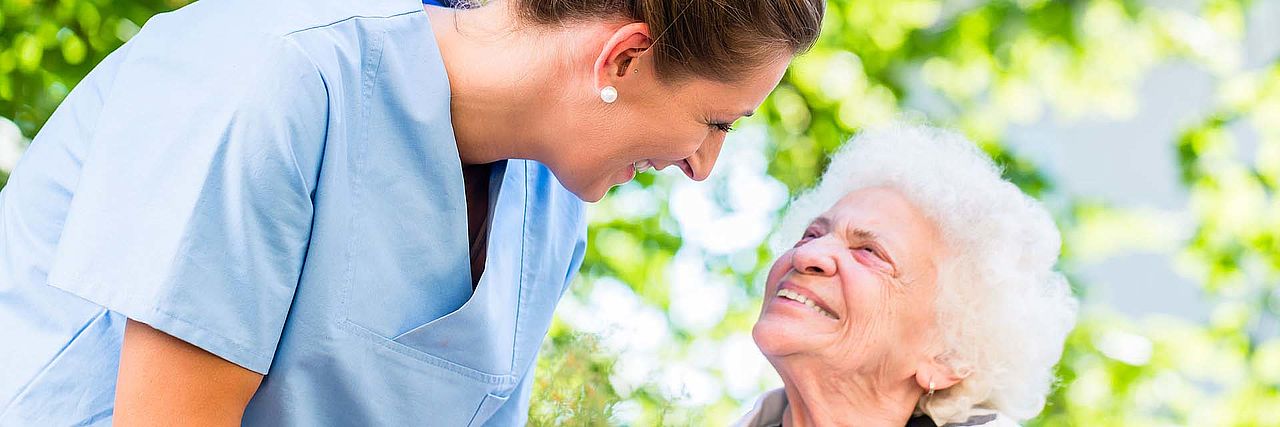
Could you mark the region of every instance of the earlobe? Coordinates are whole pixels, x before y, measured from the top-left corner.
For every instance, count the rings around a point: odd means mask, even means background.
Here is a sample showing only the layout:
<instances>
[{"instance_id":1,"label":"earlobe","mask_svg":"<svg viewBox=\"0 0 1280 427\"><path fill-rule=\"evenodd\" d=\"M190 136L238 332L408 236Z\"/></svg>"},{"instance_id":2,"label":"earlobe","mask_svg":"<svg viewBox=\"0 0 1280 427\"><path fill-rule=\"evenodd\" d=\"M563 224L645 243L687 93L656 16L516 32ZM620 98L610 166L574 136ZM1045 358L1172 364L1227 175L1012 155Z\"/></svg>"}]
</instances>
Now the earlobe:
<instances>
[{"instance_id":1,"label":"earlobe","mask_svg":"<svg viewBox=\"0 0 1280 427\"><path fill-rule=\"evenodd\" d=\"M923 363L921 367L917 369L915 380L920 387L927 392L944 390L957 384L970 374L968 371L963 369L956 369L937 359Z\"/></svg>"}]
</instances>

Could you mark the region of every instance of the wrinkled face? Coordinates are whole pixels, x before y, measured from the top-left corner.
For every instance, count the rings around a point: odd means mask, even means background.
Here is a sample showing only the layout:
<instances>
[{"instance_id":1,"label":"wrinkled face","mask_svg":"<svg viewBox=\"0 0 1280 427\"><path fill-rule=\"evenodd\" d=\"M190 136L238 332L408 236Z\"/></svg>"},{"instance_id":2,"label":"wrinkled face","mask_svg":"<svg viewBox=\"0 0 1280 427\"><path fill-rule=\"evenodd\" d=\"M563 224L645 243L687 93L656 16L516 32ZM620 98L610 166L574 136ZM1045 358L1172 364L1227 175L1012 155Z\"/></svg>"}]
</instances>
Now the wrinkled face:
<instances>
[{"instance_id":1,"label":"wrinkled face","mask_svg":"<svg viewBox=\"0 0 1280 427\"><path fill-rule=\"evenodd\" d=\"M634 179L634 164L650 164L655 168L678 167L691 179L703 181L712 171L727 133L736 120L753 113L782 78L791 56L780 55L733 84L701 78L689 78L676 82L666 82L653 76L655 69L642 57L630 69L629 74L615 83L619 95L615 103L605 104L597 96L589 100L585 111L563 119L563 132L571 149L557 156L549 165L567 188L586 201L598 201L610 188Z\"/></svg>"},{"instance_id":2,"label":"wrinkled face","mask_svg":"<svg viewBox=\"0 0 1280 427\"><path fill-rule=\"evenodd\" d=\"M896 190L878 187L859 190L848 194L811 223L794 247L777 259L768 276L762 311L753 331L756 343L781 373L792 360L809 359L837 372L873 370L896 377L913 375L912 370L927 353L926 346L934 328L934 297L936 293L936 262L942 254L942 242L933 224Z\"/></svg>"}]
</instances>

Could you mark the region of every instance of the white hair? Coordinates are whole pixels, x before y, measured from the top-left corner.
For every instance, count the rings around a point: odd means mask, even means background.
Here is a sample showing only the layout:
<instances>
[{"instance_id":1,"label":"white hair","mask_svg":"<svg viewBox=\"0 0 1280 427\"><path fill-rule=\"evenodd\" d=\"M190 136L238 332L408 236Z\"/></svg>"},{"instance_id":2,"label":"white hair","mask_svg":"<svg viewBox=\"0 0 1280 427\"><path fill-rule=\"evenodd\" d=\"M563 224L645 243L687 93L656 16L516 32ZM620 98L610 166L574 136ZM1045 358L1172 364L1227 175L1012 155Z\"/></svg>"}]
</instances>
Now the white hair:
<instances>
[{"instance_id":1,"label":"white hair","mask_svg":"<svg viewBox=\"0 0 1280 427\"><path fill-rule=\"evenodd\" d=\"M1041 204L1001 177L999 169L984 152L959 134L924 126L901 123L863 132L834 155L819 184L792 202L772 242L776 255L791 247L808 223L850 192L871 187L885 187L897 190L937 226L950 255L939 263L937 282L936 319L946 351L942 360L965 379L954 386L922 398L917 408L939 423L964 421L976 408L995 410L1017 421L1032 418L1041 411L1054 380L1053 367L1061 357L1066 335L1075 323L1077 304L1063 275L1054 270L1060 247L1060 235L1050 216Z\"/></svg>"}]
</instances>

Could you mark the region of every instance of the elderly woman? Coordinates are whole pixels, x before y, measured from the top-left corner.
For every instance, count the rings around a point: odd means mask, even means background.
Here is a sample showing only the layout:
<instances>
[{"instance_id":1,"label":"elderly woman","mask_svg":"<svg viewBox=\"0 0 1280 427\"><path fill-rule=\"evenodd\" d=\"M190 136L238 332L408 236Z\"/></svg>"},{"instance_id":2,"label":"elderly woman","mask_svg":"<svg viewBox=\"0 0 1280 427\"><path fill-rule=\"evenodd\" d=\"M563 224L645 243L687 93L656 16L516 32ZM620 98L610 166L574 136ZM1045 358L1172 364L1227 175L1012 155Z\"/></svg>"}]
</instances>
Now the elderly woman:
<instances>
[{"instance_id":1,"label":"elderly woman","mask_svg":"<svg viewBox=\"0 0 1280 427\"><path fill-rule=\"evenodd\" d=\"M1076 305L1064 276L1053 270L1061 242L1053 222L1041 205L1001 178L998 169L984 153L960 136L927 128L902 125L863 134L835 156L817 188L795 201L778 235L790 240L768 274L761 316L753 329L754 340L783 380L784 387L765 394L738 426L1002 426L1033 417L1042 409L1066 335L1074 324Z\"/></svg>"}]
</instances>

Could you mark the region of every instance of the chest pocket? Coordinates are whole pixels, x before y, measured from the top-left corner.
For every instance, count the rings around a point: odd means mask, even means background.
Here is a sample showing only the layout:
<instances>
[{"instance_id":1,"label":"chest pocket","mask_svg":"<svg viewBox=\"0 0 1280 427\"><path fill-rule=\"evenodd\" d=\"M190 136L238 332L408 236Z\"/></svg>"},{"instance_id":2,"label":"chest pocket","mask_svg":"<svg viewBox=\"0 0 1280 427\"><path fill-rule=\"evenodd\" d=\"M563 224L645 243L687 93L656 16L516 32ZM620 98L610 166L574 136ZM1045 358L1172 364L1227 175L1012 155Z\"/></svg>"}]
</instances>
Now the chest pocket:
<instances>
[{"instance_id":1,"label":"chest pocket","mask_svg":"<svg viewBox=\"0 0 1280 427\"><path fill-rule=\"evenodd\" d=\"M581 202L561 187L549 170L533 162L512 160L500 173L502 182L493 212L485 271L473 296L457 310L393 337L396 342L485 373L510 376L503 380L518 380L533 364L568 278L576 269L586 245L576 233L581 218Z\"/></svg>"},{"instance_id":2,"label":"chest pocket","mask_svg":"<svg viewBox=\"0 0 1280 427\"><path fill-rule=\"evenodd\" d=\"M363 235L361 244L352 246L352 278L348 283L344 307L344 328L374 341L370 344L410 357L423 372L445 370L466 378L464 387L488 391L474 411L473 422L487 420L502 407L520 380L532 366L570 272L575 271L586 245L579 231L583 221L581 202L562 188L547 169L530 161L508 161L494 208L485 272L472 296L440 315L436 315L449 306L433 298L432 288L446 283L470 291L469 264L465 256L459 257L455 268L424 270L413 264L414 254L397 253ZM456 246L452 252L466 254L465 246ZM415 378L410 387L426 387ZM400 241L430 237L402 236ZM458 384L449 390L439 393L457 393Z\"/></svg>"},{"instance_id":3,"label":"chest pocket","mask_svg":"<svg viewBox=\"0 0 1280 427\"><path fill-rule=\"evenodd\" d=\"M518 320L527 308L520 298L525 285L522 270L526 193L523 171L497 168L494 179L502 180L493 211L485 272L473 293L471 285L466 234L465 202L448 205L427 199L416 200L385 192L394 185L381 180L370 180L384 185L362 186L368 196L357 205L355 240L352 252L352 274L345 297L345 321L388 342L385 347L489 383L512 383L518 376L513 362ZM414 188L413 193L436 197L452 195L427 188ZM400 210L372 208L378 203L400 204ZM413 225L396 226L417 217Z\"/></svg>"},{"instance_id":4,"label":"chest pocket","mask_svg":"<svg viewBox=\"0 0 1280 427\"><path fill-rule=\"evenodd\" d=\"M501 174L501 185L494 209L485 271L473 295L456 309L407 329L386 322L384 336L407 347L485 374L502 376L501 382L518 380L532 365L571 275L576 272L585 251L584 215L582 202L562 187L547 167L531 161L511 160ZM382 306L366 305L360 315L369 318L386 313L390 307L412 308L416 306L365 294L362 299L378 299L389 303ZM470 290L468 260L458 262L456 276L464 279L460 285ZM411 285L425 282L404 281L398 284L420 292L423 288ZM356 319L356 313L349 313L349 319Z\"/></svg>"},{"instance_id":5,"label":"chest pocket","mask_svg":"<svg viewBox=\"0 0 1280 427\"><path fill-rule=\"evenodd\" d=\"M521 289L521 245L506 245L506 240L519 240L524 219L518 214L524 212L524 191L508 168L497 200L486 274L473 293L470 270L465 196L458 153L451 129L447 81L421 77L445 74L439 56L430 43L391 43L401 36L384 34L369 39L367 54L363 57L360 102L353 119L354 141L346 150L351 196L350 240L340 313L344 329L375 339L373 343L425 362L423 368L442 367L488 384L513 383L512 360ZM413 81L414 85L392 84Z\"/></svg>"}]
</instances>

